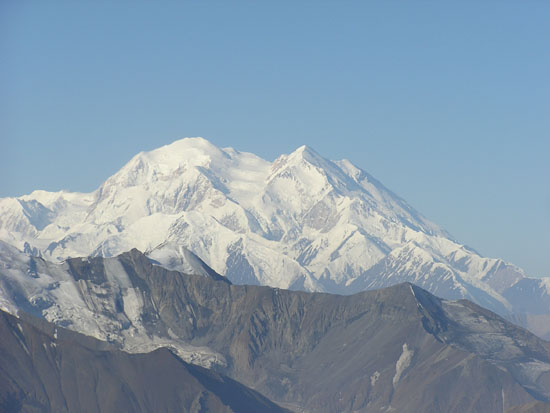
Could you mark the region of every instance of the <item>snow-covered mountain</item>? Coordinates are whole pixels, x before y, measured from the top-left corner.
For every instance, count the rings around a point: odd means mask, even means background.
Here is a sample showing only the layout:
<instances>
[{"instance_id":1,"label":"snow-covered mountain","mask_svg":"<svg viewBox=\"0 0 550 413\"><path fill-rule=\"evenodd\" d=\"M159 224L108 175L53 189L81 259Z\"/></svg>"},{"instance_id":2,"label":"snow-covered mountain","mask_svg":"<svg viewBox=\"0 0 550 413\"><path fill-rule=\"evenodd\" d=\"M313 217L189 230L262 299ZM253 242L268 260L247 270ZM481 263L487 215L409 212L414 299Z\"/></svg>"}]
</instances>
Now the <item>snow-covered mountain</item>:
<instances>
[{"instance_id":1,"label":"snow-covered mountain","mask_svg":"<svg viewBox=\"0 0 550 413\"><path fill-rule=\"evenodd\" d=\"M522 270L499 259L486 258L454 240L447 232L428 220L370 175L346 160L330 161L304 146L271 162L230 148L221 149L201 138L188 138L136 156L95 191L90 194L36 191L23 197L0 199L0 239L26 252L53 261L62 261L69 257L89 255L111 257L134 248L147 252L150 257L168 268L186 271L189 250L215 270L235 283L260 284L276 287L342 293L350 293L409 281L445 298L466 298L505 315L514 314L527 324L529 310L521 291L512 292L521 281L536 289L542 303L550 297L546 282L529 281Z\"/></svg>"},{"instance_id":2,"label":"snow-covered mountain","mask_svg":"<svg viewBox=\"0 0 550 413\"><path fill-rule=\"evenodd\" d=\"M197 347L183 342L159 327L154 306L149 303L147 294L131 276L118 257L84 259L80 258L70 259L62 263L51 263L41 258L29 256L0 241L0 308L13 314L23 311L56 324L96 338L113 343L131 353L149 352L161 347L169 347L186 361L206 367L225 364L224 357L203 346ZM226 279L216 274L208 274L202 271L202 266L193 266L193 261L199 258L192 258L184 264L191 272L227 282ZM193 254L189 252L184 253L188 256Z\"/></svg>"}]
</instances>

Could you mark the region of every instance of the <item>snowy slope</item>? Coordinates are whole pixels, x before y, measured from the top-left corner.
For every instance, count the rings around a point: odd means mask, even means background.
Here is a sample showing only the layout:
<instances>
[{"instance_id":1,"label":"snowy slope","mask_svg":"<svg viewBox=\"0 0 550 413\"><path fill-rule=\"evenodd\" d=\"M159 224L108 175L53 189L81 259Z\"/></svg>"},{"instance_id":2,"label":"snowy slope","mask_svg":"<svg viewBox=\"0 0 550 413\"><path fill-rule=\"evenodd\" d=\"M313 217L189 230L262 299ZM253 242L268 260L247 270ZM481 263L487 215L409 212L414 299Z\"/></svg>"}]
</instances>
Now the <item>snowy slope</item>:
<instances>
[{"instance_id":1,"label":"snowy slope","mask_svg":"<svg viewBox=\"0 0 550 413\"><path fill-rule=\"evenodd\" d=\"M214 364L225 365L224 357L205 347L190 346L175 337L169 337L151 329L144 320L152 316L146 307L147 301L143 289L133 284L128 273L116 257L105 259L100 267L91 265L90 260L78 258L84 266L89 265L92 275L96 272L96 277L105 277L105 280L89 280L81 278L68 261L57 264L24 254L15 248L0 241L0 309L16 314L21 310L56 324L99 339L109 341L129 352L138 353L148 352L160 347L170 347L186 361L210 367ZM192 268L192 264L186 263L187 268Z\"/></svg>"},{"instance_id":2,"label":"snowy slope","mask_svg":"<svg viewBox=\"0 0 550 413\"><path fill-rule=\"evenodd\" d=\"M450 298L468 298L503 314L514 311L518 305L502 294L526 276L522 270L501 260L485 258L454 240L442 229L429 221L367 173L346 160L330 161L304 146L271 162L230 148L220 149L201 138L188 138L136 156L92 194L36 192L24 197L0 199L0 239L30 253L56 262L75 256L99 255L109 257L134 248L150 253L152 258L169 268L187 270L177 264L184 261L185 248L194 253L217 272L237 283L262 284L276 287L345 293L386 286L405 281L413 282L437 294Z\"/></svg>"}]
</instances>

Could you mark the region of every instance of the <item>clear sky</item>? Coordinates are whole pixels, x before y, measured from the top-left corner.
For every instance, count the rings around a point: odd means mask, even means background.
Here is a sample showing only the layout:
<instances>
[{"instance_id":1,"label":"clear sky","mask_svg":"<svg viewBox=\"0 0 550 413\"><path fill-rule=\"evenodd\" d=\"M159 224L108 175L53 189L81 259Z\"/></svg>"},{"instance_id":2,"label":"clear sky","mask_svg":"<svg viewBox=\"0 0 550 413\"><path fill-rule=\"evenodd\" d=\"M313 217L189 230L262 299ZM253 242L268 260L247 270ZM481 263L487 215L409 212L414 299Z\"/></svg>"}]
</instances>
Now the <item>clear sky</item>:
<instances>
[{"instance_id":1,"label":"clear sky","mask_svg":"<svg viewBox=\"0 0 550 413\"><path fill-rule=\"evenodd\" d=\"M487 256L501 257L522 267L531 275L550 275L550 2L546 1L196 1L28 1L6 0L0 1L0 196L19 196L35 189L92 191L140 150L150 150L185 136L203 136L218 146L253 152L270 160L305 143L330 159L347 158L372 174L432 220L446 228L459 240Z\"/></svg>"}]
</instances>

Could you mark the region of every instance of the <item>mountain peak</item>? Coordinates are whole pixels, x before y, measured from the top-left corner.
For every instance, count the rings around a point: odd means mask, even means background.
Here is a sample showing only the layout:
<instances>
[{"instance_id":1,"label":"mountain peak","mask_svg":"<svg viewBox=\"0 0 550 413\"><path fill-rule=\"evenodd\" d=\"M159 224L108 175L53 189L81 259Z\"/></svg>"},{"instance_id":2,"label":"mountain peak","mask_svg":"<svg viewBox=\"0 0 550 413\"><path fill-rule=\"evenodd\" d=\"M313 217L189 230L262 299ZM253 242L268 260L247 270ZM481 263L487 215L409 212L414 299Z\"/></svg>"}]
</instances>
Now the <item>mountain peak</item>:
<instances>
[{"instance_id":1,"label":"mountain peak","mask_svg":"<svg viewBox=\"0 0 550 413\"><path fill-rule=\"evenodd\" d=\"M319 154L312 148L306 145L301 145L303 146L298 147L295 151L288 155L288 159L297 159L304 160L316 166L321 166L328 161Z\"/></svg>"},{"instance_id":2,"label":"mountain peak","mask_svg":"<svg viewBox=\"0 0 550 413\"><path fill-rule=\"evenodd\" d=\"M304 144L297 148L293 153L297 153L312 152L316 153L315 152L312 148Z\"/></svg>"},{"instance_id":3,"label":"mountain peak","mask_svg":"<svg viewBox=\"0 0 550 413\"><path fill-rule=\"evenodd\" d=\"M136 186L160 180L169 181L185 171L198 167L209 168L213 166L224 167L231 156L202 137L184 138L150 151L140 152L135 156L120 170L106 181L102 186Z\"/></svg>"},{"instance_id":4,"label":"mountain peak","mask_svg":"<svg viewBox=\"0 0 550 413\"><path fill-rule=\"evenodd\" d=\"M330 161L324 158L313 149L306 145L302 145L290 154L285 154L278 157L271 166L272 176L278 175L289 169L305 171L303 170L311 170L311 165L315 170L314 175L339 175L339 168ZM311 172L307 172L308 176Z\"/></svg>"},{"instance_id":5,"label":"mountain peak","mask_svg":"<svg viewBox=\"0 0 550 413\"><path fill-rule=\"evenodd\" d=\"M192 149L197 149L209 152L215 151L219 151L219 148L206 139L202 137L187 137L180 139L173 142L153 151L172 150L177 152Z\"/></svg>"},{"instance_id":6,"label":"mountain peak","mask_svg":"<svg viewBox=\"0 0 550 413\"><path fill-rule=\"evenodd\" d=\"M194 138L183 138L172 143L151 151L142 153L142 157L155 164L172 167L176 169L183 164L187 164L195 166L199 165L204 166L213 161L217 161L229 157L225 152L202 137L196 137Z\"/></svg>"}]
</instances>

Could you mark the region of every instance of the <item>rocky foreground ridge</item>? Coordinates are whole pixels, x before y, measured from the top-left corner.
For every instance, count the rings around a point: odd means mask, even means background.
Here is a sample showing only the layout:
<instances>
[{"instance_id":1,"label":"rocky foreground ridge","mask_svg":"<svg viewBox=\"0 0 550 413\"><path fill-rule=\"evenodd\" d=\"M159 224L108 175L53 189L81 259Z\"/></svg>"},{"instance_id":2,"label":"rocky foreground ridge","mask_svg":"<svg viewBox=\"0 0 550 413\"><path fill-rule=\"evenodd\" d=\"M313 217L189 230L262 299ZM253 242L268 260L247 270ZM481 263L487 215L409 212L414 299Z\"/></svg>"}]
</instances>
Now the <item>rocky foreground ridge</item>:
<instances>
[{"instance_id":1,"label":"rocky foreground ridge","mask_svg":"<svg viewBox=\"0 0 550 413\"><path fill-rule=\"evenodd\" d=\"M498 412L535 402L550 403L550 344L493 313L465 300L453 301L443 300L412 284L404 283L388 288L346 296L292 291L268 287L235 285L211 275L193 275L165 269L135 249L116 257L73 258L60 265L29 256L30 268L26 274L6 276L6 265L2 270L2 301L68 328L104 339L112 346L135 353L149 352L158 347L168 347L182 359L207 366L253 389L286 408L296 411L362 411L367 412L385 410L439 412ZM13 269L19 264L16 260L11 263ZM62 300L70 296L72 303Z\"/></svg>"}]
</instances>

